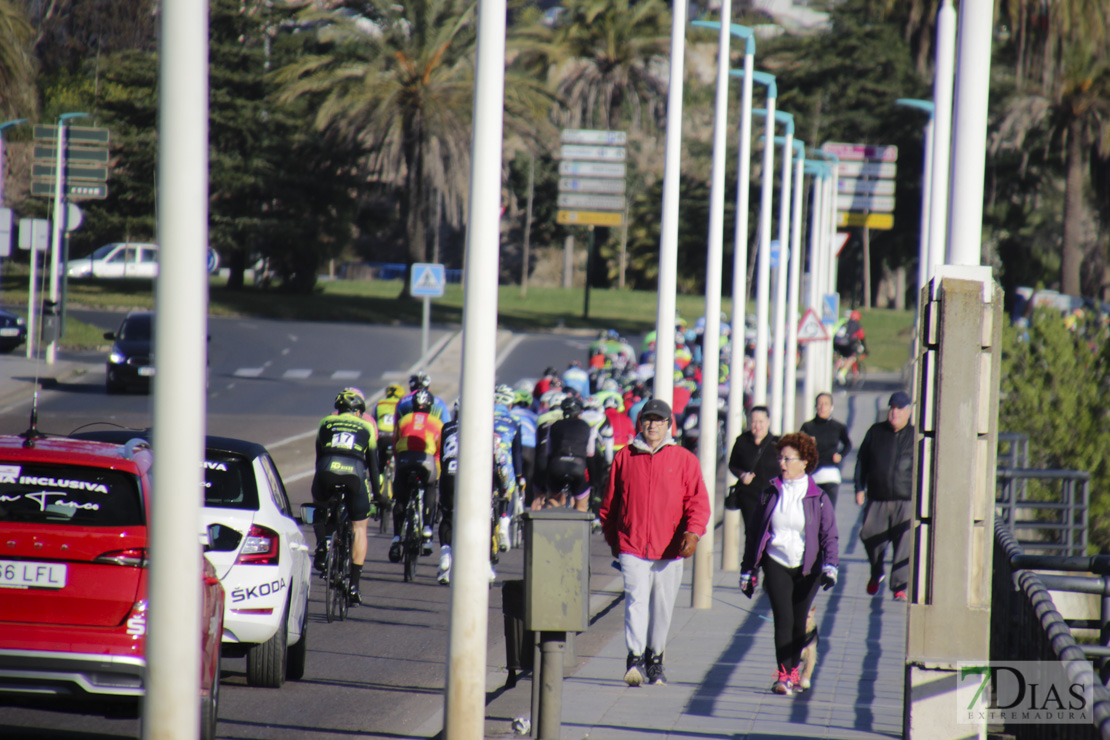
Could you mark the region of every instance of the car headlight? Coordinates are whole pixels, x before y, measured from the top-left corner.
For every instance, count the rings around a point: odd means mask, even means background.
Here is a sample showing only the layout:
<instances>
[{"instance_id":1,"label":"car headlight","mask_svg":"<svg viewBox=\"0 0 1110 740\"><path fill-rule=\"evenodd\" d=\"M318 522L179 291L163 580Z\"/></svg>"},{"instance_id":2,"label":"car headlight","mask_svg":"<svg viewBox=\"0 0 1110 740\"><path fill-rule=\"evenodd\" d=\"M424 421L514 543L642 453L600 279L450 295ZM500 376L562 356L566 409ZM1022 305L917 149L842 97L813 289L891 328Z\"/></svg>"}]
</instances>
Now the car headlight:
<instances>
[{"instance_id":1,"label":"car headlight","mask_svg":"<svg viewBox=\"0 0 1110 740\"><path fill-rule=\"evenodd\" d=\"M126 356L116 347L114 345L108 357L108 361L112 364L123 364L126 360Z\"/></svg>"},{"instance_id":2,"label":"car headlight","mask_svg":"<svg viewBox=\"0 0 1110 740\"><path fill-rule=\"evenodd\" d=\"M26 323L25 319L21 317L15 317L15 322L17 326L24 326Z\"/></svg>"}]
</instances>

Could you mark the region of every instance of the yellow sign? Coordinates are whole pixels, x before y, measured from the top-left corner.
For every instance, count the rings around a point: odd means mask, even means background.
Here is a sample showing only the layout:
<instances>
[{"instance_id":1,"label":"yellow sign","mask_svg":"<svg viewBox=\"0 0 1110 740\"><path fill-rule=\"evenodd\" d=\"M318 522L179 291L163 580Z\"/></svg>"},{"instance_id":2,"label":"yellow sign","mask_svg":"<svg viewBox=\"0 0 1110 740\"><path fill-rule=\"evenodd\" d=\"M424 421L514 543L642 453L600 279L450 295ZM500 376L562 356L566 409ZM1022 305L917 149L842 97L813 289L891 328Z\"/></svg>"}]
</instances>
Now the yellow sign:
<instances>
[{"instance_id":1,"label":"yellow sign","mask_svg":"<svg viewBox=\"0 0 1110 740\"><path fill-rule=\"evenodd\" d=\"M557 223L566 225L601 226L621 226L623 222L623 214L619 212L586 211L574 210L558 210L557 215Z\"/></svg>"},{"instance_id":2,"label":"yellow sign","mask_svg":"<svg viewBox=\"0 0 1110 740\"><path fill-rule=\"evenodd\" d=\"M881 230L891 230L893 227L894 219L892 213L867 213L847 212L839 211L837 215L837 223L838 227L852 226Z\"/></svg>"}]
</instances>

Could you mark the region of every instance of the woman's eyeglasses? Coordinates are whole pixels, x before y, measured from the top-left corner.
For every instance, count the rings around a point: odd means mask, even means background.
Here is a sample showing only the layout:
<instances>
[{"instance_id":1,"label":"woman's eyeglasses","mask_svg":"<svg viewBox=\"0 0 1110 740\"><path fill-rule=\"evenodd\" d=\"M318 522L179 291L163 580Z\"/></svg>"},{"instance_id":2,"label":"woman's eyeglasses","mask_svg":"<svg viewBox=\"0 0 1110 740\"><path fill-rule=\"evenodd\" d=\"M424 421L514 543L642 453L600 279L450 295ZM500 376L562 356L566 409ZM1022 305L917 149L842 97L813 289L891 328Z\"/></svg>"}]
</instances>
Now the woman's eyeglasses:
<instances>
[{"instance_id":1,"label":"woman's eyeglasses","mask_svg":"<svg viewBox=\"0 0 1110 740\"><path fill-rule=\"evenodd\" d=\"M799 461L803 460L803 458L797 457L788 457L779 455L778 459L780 462L784 462Z\"/></svg>"}]
</instances>

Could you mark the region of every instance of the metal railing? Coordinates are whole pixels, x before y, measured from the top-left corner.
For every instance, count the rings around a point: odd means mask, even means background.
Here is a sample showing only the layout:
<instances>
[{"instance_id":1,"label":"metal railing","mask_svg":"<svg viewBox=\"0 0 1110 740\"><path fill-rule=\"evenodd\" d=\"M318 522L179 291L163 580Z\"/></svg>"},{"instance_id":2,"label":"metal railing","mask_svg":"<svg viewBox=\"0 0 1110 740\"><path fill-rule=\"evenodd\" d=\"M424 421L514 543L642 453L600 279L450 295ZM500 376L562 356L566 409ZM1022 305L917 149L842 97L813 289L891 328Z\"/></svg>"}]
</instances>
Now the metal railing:
<instances>
[{"instance_id":1,"label":"metal railing","mask_svg":"<svg viewBox=\"0 0 1110 740\"><path fill-rule=\"evenodd\" d=\"M996 466L1004 468L1025 468L1028 464L1029 438L1027 434L1011 432L999 432L997 436L998 449Z\"/></svg>"},{"instance_id":2,"label":"metal railing","mask_svg":"<svg viewBox=\"0 0 1110 740\"><path fill-rule=\"evenodd\" d=\"M1014 468L999 467L996 471L996 521L1002 521L1017 538L1019 532L1038 532L1039 539L1017 539L1018 544L1047 554L1081 556L1086 555L1088 542L1088 511L1090 474L1084 471ZM1050 487L1057 483L1059 487L1055 500L1038 500L1029 497L1027 484L1032 480Z\"/></svg>"},{"instance_id":3,"label":"metal railing","mask_svg":"<svg viewBox=\"0 0 1110 740\"><path fill-rule=\"evenodd\" d=\"M1053 740L1069 740L1073 738L1100 738L1110 740L1110 693L1094 671L1086 649L1091 648L1091 654L1102 654L1103 646L1081 646L1076 643L1068 623L1056 609L1047 586L1074 585L1069 581L1051 581L1052 578L1071 579L1075 576L1045 576L1028 569L1048 562L1053 570L1069 570L1060 566L1110 568L1110 559L1027 556L1004 522L996 520L992 595L990 656L992 661L1034 661L1055 660L1060 662L1071 680L1093 687L1092 724L1037 725L1033 724L1006 725L1006 732L1016 738L1049 738ZM1107 613L1103 611L1102 634L1106 636ZM1104 578L1087 578L1078 581L1106 583Z\"/></svg>"}]
</instances>

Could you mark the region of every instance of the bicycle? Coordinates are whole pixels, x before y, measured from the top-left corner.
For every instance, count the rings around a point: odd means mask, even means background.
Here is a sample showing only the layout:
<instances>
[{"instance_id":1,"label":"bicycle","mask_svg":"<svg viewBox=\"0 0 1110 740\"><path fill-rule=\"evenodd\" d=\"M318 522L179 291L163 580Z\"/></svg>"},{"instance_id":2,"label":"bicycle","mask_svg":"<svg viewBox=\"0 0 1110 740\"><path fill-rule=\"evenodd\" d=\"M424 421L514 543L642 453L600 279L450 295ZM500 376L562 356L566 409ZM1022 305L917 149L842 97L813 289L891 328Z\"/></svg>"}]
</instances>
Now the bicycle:
<instances>
[{"instance_id":1,"label":"bicycle","mask_svg":"<svg viewBox=\"0 0 1110 740\"><path fill-rule=\"evenodd\" d=\"M855 345L855 350L850 357L837 356L835 376L837 383L842 386L848 386L852 388L859 388L863 383L866 377L866 369L865 360L867 353L865 344L861 340Z\"/></svg>"},{"instance_id":2,"label":"bicycle","mask_svg":"<svg viewBox=\"0 0 1110 740\"><path fill-rule=\"evenodd\" d=\"M401 533L401 539L403 551L404 581L408 582L414 580L417 558L422 553L423 545L423 510L425 479L417 471L410 471L408 479L409 496Z\"/></svg>"},{"instance_id":3,"label":"bicycle","mask_svg":"<svg viewBox=\"0 0 1110 740\"><path fill-rule=\"evenodd\" d=\"M383 534L387 532L388 523L392 521L391 513L392 509L392 493L395 476L395 464L392 454L389 454L382 477L382 487L377 508L379 523L379 533Z\"/></svg>"},{"instance_id":4,"label":"bicycle","mask_svg":"<svg viewBox=\"0 0 1110 740\"><path fill-rule=\"evenodd\" d=\"M510 542L512 547L519 548L523 546L524 540L524 520L523 516L525 508L524 506L525 484L521 483L514 490L510 504Z\"/></svg>"},{"instance_id":5,"label":"bicycle","mask_svg":"<svg viewBox=\"0 0 1110 740\"><path fill-rule=\"evenodd\" d=\"M351 558L353 539L352 527L345 502L346 487L342 485L335 485L332 489L332 495L326 508L307 504L302 506L302 517L306 524L313 524L314 520L323 513L327 517L326 522L331 531L327 543L327 554L322 576L325 580L325 615L328 623L345 620L349 609Z\"/></svg>"}]
</instances>

